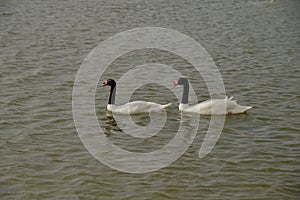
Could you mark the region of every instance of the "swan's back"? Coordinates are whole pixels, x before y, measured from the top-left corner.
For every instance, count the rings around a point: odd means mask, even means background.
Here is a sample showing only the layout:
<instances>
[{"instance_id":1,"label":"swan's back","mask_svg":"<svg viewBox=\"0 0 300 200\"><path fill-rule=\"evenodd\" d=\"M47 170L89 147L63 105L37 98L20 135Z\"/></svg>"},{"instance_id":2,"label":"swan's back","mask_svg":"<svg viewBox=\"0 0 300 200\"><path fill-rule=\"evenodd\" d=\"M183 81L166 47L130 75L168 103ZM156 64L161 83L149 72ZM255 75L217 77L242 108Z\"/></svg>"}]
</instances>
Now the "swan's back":
<instances>
[{"instance_id":1,"label":"swan's back","mask_svg":"<svg viewBox=\"0 0 300 200\"><path fill-rule=\"evenodd\" d=\"M238 104L237 104L236 100L232 100L232 96L231 98L219 99L207 100L196 105L183 108L182 110L187 112L191 112L198 113L204 115L215 115L232 114L236 114L243 113L247 111L253 107L246 106L242 106ZM225 110L224 106L226 106Z\"/></svg>"},{"instance_id":2,"label":"swan's back","mask_svg":"<svg viewBox=\"0 0 300 200\"><path fill-rule=\"evenodd\" d=\"M171 103L163 105L152 102L140 101L135 101L122 105L118 106L114 105L112 106L111 111L115 112L113 113L126 114L132 114L145 113L155 111L153 112L158 112L171 105Z\"/></svg>"}]
</instances>

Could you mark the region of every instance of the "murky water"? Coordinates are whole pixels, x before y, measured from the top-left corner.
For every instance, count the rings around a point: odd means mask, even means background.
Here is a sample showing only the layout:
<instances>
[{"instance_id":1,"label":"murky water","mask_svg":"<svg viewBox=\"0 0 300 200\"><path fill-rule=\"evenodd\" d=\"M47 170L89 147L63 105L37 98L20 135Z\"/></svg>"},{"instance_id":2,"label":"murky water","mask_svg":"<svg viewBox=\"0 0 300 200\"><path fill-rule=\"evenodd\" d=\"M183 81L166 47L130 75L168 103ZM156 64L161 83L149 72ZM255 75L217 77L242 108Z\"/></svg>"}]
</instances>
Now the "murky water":
<instances>
[{"instance_id":1,"label":"murky water","mask_svg":"<svg viewBox=\"0 0 300 200\"><path fill-rule=\"evenodd\" d=\"M300 63L300 2L296 0L274 0L273 4L266 0L230 1L89 1L0 1L0 31L1 57L0 90L1 99L0 138L1 167L0 192L1 199L179 199L296 199L300 194L300 163L299 159L300 149L299 97ZM189 148L180 158L170 165L158 171L142 174L132 174L120 172L105 166L88 153L78 136L72 116L72 90L77 71L87 54L102 41L111 36L125 30L145 26L156 26L177 30L193 38L205 48L214 60L222 75L227 93L234 96L243 105L250 105L254 107L248 114L227 116L222 134L216 145L209 155L202 159L198 159L198 152L203 140L210 118L201 117L199 130L195 139ZM105 109L108 96L108 89L98 87L95 100L97 116L108 138L115 144L130 151L145 152L156 150L165 145L171 140L178 129L178 114L175 96L165 88L154 85L147 85L135 92L132 99L153 99L157 102L166 103L170 101L174 104L168 111L168 122L163 132L151 139L140 140L128 137L117 125L113 118L107 117ZM150 62L164 63L181 71L184 75L189 77L200 101L206 100L209 96L205 83L194 74L192 69L186 61L166 52L151 50L140 50L119 58L114 62L101 79L113 78L118 79L131 67ZM140 115L132 117L138 125L147 125L149 121L148 115Z\"/></svg>"}]
</instances>

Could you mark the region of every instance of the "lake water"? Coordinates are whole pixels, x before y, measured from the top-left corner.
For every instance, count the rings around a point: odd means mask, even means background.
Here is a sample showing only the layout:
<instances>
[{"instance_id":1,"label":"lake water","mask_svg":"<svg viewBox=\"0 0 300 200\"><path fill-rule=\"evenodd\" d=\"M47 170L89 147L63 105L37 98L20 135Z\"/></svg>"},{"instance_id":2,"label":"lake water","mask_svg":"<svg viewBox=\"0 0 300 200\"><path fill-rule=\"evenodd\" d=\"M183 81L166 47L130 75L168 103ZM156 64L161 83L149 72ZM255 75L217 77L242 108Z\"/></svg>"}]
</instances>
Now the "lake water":
<instances>
[{"instance_id":1,"label":"lake water","mask_svg":"<svg viewBox=\"0 0 300 200\"><path fill-rule=\"evenodd\" d=\"M300 114L300 2L296 0L274 0L273 4L269 0L189 1L137 1L80 1L0 0L0 35L1 53L0 94L1 98L0 141L1 168L0 173L0 195L1 199L172 199L297 199L300 195ZM120 32L139 27L162 27L175 30L185 34L201 44L214 60L223 78L227 94L235 97L241 105L254 106L247 114L227 116L222 134L214 148L206 157L199 159L198 154L210 117L201 117L200 124L196 137L191 145L181 157L165 168L149 173L134 174L121 172L110 168L98 161L86 150L77 133L72 112L72 96L73 86L77 72L86 56L102 41ZM108 96L108 88L98 87L95 100L97 117L101 126L105 127L106 137L122 148L132 151L149 152L160 148L169 142L177 131L179 115L175 96L166 88L153 85L145 85L134 93L132 100L140 99L173 104L167 111L168 115L167 126L159 136L146 140L132 138L122 132L113 118L107 117L105 108ZM118 79L131 67L151 62L164 63L179 70L190 79L200 102L209 98L209 94L204 82L197 76L187 61L172 54L158 50L140 50L128 54L116 60L99 80L110 78ZM149 117L144 115L133 116L135 123L143 126L149 124ZM171 83L176 77L169 77Z\"/></svg>"}]
</instances>

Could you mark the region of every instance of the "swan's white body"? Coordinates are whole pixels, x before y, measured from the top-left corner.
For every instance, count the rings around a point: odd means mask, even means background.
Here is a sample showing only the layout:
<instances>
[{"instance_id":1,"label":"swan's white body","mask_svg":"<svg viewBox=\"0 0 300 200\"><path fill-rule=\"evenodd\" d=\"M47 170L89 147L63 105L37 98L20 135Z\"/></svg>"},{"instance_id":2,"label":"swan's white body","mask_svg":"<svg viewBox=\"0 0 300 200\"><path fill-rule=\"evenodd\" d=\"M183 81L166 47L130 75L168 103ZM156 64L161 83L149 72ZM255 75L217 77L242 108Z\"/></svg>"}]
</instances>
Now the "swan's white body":
<instances>
[{"instance_id":1,"label":"swan's white body","mask_svg":"<svg viewBox=\"0 0 300 200\"><path fill-rule=\"evenodd\" d=\"M235 114L244 113L253 107L246 106L242 106L238 104L237 104L236 100L231 100L234 98L232 97L228 98L228 97L223 98L225 99L214 99L205 101L200 103L193 106L189 106L188 103L189 87L189 83L187 79L183 77L177 80L173 81L174 86L179 85L183 85L183 93L181 102L179 105L179 110L183 112L195 113L203 115L216 115Z\"/></svg>"},{"instance_id":2,"label":"swan's white body","mask_svg":"<svg viewBox=\"0 0 300 200\"><path fill-rule=\"evenodd\" d=\"M203 115L215 115L234 114L244 113L253 107L247 106L242 106L238 104L237 104L236 100L232 100L233 97L227 98L227 97L224 99L219 99L207 100L198 104L191 106L187 104L180 103L179 106L179 110L184 112L197 113ZM224 108L225 105L225 110Z\"/></svg>"},{"instance_id":3,"label":"swan's white body","mask_svg":"<svg viewBox=\"0 0 300 200\"><path fill-rule=\"evenodd\" d=\"M107 106L107 110L110 111L115 114L123 114L127 115L143 113L158 112L160 112L171 105L171 103L163 105L152 102L140 101L136 101L127 103L123 105L115 105L116 86L116 82L112 79L107 79L109 80L102 82L103 86L111 86L109 100Z\"/></svg>"},{"instance_id":4,"label":"swan's white body","mask_svg":"<svg viewBox=\"0 0 300 200\"><path fill-rule=\"evenodd\" d=\"M163 105L152 102L140 101L133 101L135 102L130 102L123 105L108 104L107 106L107 110L117 114L137 114L142 113L159 112L163 111L166 108L172 105L171 104L171 103Z\"/></svg>"}]
</instances>

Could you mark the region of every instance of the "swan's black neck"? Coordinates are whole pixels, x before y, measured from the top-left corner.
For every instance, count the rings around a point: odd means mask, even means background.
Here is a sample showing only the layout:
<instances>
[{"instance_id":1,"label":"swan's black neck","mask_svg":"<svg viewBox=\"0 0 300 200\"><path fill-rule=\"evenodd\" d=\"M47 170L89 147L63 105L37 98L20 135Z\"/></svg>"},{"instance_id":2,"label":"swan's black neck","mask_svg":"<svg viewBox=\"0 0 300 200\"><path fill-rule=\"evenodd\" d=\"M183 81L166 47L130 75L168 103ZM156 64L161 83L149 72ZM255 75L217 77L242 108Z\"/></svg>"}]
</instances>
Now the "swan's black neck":
<instances>
[{"instance_id":1,"label":"swan's black neck","mask_svg":"<svg viewBox=\"0 0 300 200\"><path fill-rule=\"evenodd\" d=\"M181 103L184 104L188 104L189 89L189 83L188 82L184 82L183 85L183 93Z\"/></svg>"},{"instance_id":2,"label":"swan's black neck","mask_svg":"<svg viewBox=\"0 0 300 200\"><path fill-rule=\"evenodd\" d=\"M108 104L115 104L115 99L116 89L116 85L112 85L110 90L110 94Z\"/></svg>"}]
</instances>

